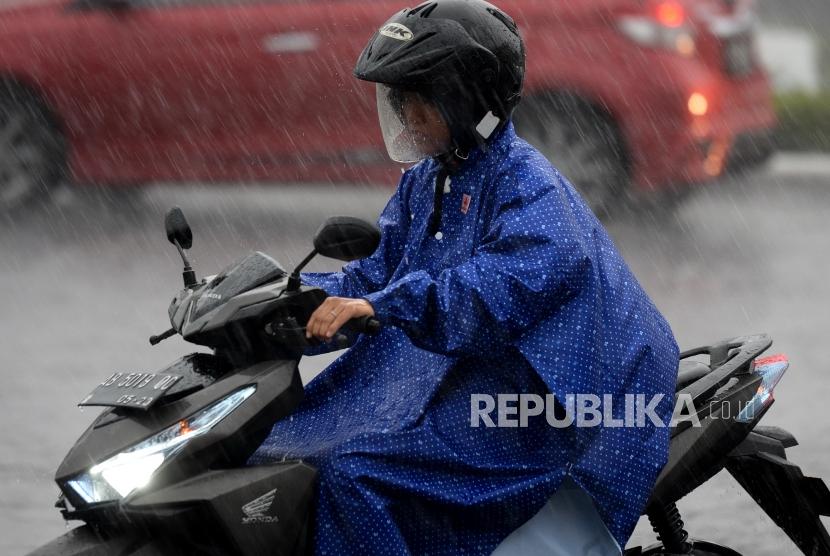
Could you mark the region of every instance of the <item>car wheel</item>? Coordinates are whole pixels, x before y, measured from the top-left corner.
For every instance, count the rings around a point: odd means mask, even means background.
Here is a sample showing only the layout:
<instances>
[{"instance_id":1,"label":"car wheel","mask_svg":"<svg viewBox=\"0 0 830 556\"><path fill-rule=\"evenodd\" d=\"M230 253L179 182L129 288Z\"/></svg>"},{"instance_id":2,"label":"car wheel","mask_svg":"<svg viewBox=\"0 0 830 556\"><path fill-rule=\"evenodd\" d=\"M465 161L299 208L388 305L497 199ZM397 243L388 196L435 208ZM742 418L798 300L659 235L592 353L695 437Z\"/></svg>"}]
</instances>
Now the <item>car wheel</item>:
<instances>
[{"instance_id":1,"label":"car wheel","mask_svg":"<svg viewBox=\"0 0 830 556\"><path fill-rule=\"evenodd\" d=\"M629 177L623 153L615 128L605 117L577 98L568 96L529 98L520 105L514 117L518 134L534 146L572 183L595 213L600 216L607 216L614 213L627 202L626 195Z\"/></svg>"},{"instance_id":2,"label":"car wheel","mask_svg":"<svg viewBox=\"0 0 830 556\"><path fill-rule=\"evenodd\" d=\"M0 94L0 212L6 212L38 199L43 199L62 178L65 172L66 150L63 137L40 102L31 95L18 89L8 89Z\"/></svg>"}]
</instances>

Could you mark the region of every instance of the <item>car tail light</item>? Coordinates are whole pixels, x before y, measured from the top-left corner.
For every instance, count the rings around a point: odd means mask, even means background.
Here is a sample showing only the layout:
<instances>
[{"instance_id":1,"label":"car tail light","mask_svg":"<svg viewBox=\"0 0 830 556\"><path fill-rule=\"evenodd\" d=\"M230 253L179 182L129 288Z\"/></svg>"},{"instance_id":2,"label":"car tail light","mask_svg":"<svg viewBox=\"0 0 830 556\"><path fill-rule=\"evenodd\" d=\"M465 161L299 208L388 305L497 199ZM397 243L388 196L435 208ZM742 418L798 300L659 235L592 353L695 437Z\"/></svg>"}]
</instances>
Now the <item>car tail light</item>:
<instances>
[{"instance_id":1,"label":"car tail light","mask_svg":"<svg viewBox=\"0 0 830 556\"><path fill-rule=\"evenodd\" d=\"M788 368L789 364L788 358L784 354L779 354L755 360L751 373L761 376L762 380L754 396L737 416L736 420L745 423L752 422L773 400L773 390Z\"/></svg>"},{"instance_id":2,"label":"car tail light","mask_svg":"<svg viewBox=\"0 0 830 556\"><path fill-rule=\"evenodd\" d=\"M696 51L694 31L689 23L685 7L679 2L675 0L662 0L649 3L647 8L641 13L633 14L623 14L617 17L617 27L626 37L641 45L672 50L684 56L693 56Z\"/></svg>"},{"instance_id":3,"label":"car tail light","mask_svg":"<svg viewBox=\"0 0 830 556\"><path fill-rule=\"evenodd\" d=\"M657 3L654 10L656 20L663 26L671 28L677 28L683 26L686 21L686 17L685 8L678 2L669 0Z\"/></svg>"}]
</instances>

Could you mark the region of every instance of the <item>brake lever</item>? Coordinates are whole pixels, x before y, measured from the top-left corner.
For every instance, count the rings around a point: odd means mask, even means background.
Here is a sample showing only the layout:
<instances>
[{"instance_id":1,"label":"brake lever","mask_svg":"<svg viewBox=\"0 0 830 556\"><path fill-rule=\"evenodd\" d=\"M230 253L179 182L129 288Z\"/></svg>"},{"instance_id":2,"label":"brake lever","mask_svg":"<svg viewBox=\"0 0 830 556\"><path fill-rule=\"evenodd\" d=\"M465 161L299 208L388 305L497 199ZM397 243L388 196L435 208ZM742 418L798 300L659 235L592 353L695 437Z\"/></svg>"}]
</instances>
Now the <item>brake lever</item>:
<instances>
[{"instance_id":1,"label":"brake lever","mask_svg":"<svg viewBox=\"0 0 830 556\"><path fill-rule=\"evenodd\" d=\"M154 346L164 340L174 336L177 332L175 328L171 328L166 331L158 335L154 335L149 338L150 344Z\"/></svg>"}]
</instances>

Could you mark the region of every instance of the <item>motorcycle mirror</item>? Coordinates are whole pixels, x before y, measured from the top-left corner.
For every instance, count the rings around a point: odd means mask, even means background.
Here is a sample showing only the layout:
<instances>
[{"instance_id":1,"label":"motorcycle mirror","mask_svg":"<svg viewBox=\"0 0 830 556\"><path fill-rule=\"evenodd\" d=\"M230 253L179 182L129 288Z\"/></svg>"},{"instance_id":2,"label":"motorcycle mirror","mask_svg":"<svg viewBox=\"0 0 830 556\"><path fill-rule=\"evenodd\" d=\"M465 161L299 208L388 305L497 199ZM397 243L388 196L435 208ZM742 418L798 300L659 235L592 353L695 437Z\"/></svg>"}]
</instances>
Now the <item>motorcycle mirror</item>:
<instances>
[{"instance_id":1,"label":"motorcycle mirror","mask_svg":"<svg viewBox=\"0 0 830 556\"><path fill-rule=\"evenodd\" d=\"M361 219L347 216L338 216L327 219L317 232L314 238L314 245L316 252L324 256L344 261L352 261L370 256L378 247L380 240L380 232L374 225Z\"/></svg>"},{"instance_id":2,"label":"motorcycle mirror","mask_svg":"<svg viewBox=\"0 0 830 556\"><path fill-rule=\"evenodd\" d=\"M312 258L318 254L343 261L350 261L367 257L377 249L380 241L380 232L375 226L363 220L354 217L341 216L328 218L314 236L314 250L299 263L290 276L287 286L287 291L297 291L300 287L300 272Z\"/></svg>"},{"instance_id":3,"label":"motorcycle mirror","mask_svg":"<svg viewBox=\"0 0 830 556\"><path fill-rule=\"evenodd\" d=\"M168 211L165 217L165 227L168 240L175 245L184 249L190 249L192 246L192 231L182 211L179 207L174 207Z\"/></svg>"},{"instance_id":4,"label":"motorcycle mirror","mask_svg":"<svg viewBox=\"0 0 830 556\"><path fill-rule=\"evenodd\" d=\"M192 231L182 211L179 207L174 207L167 212L165 219L165 227L168 240L175 245L178 250L184 266L183 275L183 280L185 288L191 288L197 284L196 276L184 251L192 247Z\"/></svg>"}]
</instances>

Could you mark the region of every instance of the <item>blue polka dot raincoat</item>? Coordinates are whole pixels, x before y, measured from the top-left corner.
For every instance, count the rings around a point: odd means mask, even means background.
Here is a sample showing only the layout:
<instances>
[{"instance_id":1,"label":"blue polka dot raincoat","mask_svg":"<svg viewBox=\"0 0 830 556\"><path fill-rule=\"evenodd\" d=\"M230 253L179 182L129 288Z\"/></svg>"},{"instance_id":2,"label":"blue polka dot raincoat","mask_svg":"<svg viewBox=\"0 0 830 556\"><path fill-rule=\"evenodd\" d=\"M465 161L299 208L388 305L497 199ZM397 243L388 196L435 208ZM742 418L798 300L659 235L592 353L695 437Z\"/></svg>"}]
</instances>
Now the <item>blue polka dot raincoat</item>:
<instances>
[{"instance_id":1,"label":"blue polka dot raincoat","mask_svg":"<svg viewBox=\"0 0 830 556\"><path fill-rule=\"evenodd\" d=\"M669 424L679 352L671 330L633 276L602 227L574 189L540 153L516 135L510 121L491 138L486 149L474 149L457 173L444 182L440 228L429 229L439 164L430 158L407 170L378 220L382 242L371 257L345 265L339 273L304 273L304 281L322 287L329 295L368 299L385 328L378 336L363 336L306 387L306 397L295 415L278 423L250 462L256 464L286 458L302 458L320 469L315 524L315 554L487 554L542 507L568 475L590 495L610 532L623 547L634 527L668 454L669 430L646 419L644 426L551 427L543 416L530 417L516 426L471 426L472 395L552 394L561 401L574 394L612 395L614 417L622 418L624 394L663 395L654 412ZM504 422L517 422L516 405L507 401Z\"/></svg>"}]
</instances>

